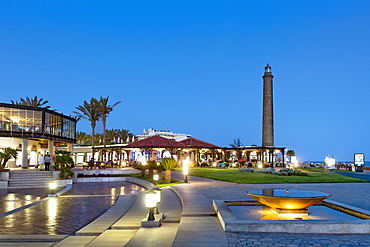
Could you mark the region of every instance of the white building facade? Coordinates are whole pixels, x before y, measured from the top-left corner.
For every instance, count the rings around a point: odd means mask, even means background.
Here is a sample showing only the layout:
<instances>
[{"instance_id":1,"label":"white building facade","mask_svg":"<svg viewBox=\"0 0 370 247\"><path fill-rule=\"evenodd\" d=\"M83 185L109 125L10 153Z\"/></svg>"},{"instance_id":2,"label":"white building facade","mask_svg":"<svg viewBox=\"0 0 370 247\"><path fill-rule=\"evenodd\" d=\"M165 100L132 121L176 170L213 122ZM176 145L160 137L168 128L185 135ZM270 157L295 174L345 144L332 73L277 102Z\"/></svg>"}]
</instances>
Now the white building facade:
<instances>
[{"instance_id":1,"label":"white building facade","mask_svg":"<svg viewBox=\"0 0 370 247\"><path fill-rule=\"evenodd\" d=\"M141 140L149 137L158 135L162 137L176 141L182 141L192 136L188 134L179 133L175 133L171 131L164 130L146 129L143 130L143 135L138 135L138 140Z\"/></svg>"}]
</instances>

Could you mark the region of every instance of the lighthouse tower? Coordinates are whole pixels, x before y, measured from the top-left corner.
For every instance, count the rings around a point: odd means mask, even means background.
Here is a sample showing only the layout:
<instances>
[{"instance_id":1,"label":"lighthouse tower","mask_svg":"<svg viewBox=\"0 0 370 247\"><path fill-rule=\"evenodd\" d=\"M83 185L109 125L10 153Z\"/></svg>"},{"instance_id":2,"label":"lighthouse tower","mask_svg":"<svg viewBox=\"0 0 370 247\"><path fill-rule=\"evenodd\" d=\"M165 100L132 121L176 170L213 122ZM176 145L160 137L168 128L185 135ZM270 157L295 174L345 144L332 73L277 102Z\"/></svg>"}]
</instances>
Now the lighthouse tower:
<instances>
[{"instance_id":1,"label":"lighthouse tower","mask_svg":"<svg viewBox=\"0 0 370 247\"><path fill-rule=\"evenodd\" d=\"M274 127L273 104L273 76L271 72L271 67L267 63L263 77L263 115L262 138L262 146L267 147L273 147L274 145Z\"/></svg>"}]
</instances>

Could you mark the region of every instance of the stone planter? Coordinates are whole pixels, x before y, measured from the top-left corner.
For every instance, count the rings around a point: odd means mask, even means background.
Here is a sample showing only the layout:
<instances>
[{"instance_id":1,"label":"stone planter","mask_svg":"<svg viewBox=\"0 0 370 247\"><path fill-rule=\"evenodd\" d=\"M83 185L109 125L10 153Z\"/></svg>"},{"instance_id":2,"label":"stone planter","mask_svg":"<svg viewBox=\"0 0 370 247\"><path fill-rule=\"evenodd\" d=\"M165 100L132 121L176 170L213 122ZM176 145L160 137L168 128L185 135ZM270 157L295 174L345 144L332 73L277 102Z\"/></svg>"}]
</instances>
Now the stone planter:
<instances>
[{"instance_id":1,"label":"stone planter","mask_svg":"<svg viewBox=\"0 0 370 247\"><path fill-rule=\"evenodd\" d=\"M8 181L6 180L2 180L4 181L0 181L0 189L7 189L8 187Z\"/></svg>"},{"instance_id":2,"label":"stone planter","mask_svg":"<svg viewBox=\"0 0 370 247\"><path fill-rule=\"evenodd\" d=\"M0 172L0 180L4 181L7 180L5 181L9 180L9 172L8 171L6 172Z\"/></svg>"},{"instance_id":3,"label":"stone planter","mask_svg":"<svg viewBox=\"0 0 370 247\"><path fill-rule=\"evenodd\" d=\"M60 178L59 177L60 171L52 171L53 180L59 180Z\"/></svg>"},{"instance_id":4,"label":"stone planter","mask_svg":"<svg viewBox=\"0 0 370 247\"><path fill-rule=\"evenodd\" d=\"M64 179L62 180L55 180L56 183L57 181L57 187L65 187L69 184L73 184L73 179Z\"/></svg>"}]
</instances>

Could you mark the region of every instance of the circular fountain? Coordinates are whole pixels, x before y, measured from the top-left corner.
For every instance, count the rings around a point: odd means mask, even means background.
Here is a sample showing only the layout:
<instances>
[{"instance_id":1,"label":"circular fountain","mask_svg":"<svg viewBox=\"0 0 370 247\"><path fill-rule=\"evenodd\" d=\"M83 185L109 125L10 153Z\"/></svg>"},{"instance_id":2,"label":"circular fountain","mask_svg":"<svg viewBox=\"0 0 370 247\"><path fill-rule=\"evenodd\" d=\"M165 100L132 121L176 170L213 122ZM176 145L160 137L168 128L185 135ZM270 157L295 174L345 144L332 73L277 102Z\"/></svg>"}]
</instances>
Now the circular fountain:
<instances>
[{"instance_id":1,"label":"circular fountain","mask_svg":"<svg viewBox=\"0 0 370 247\"><path fill-rule=\"evenodd\" d=\"M245 192L259 202L271 208L275 212L279 214L308 214L308 207L312 206L318 203L331 196L330 194L323 192L314 191L306 190L299 190L291 189L293 190L285 189L264 189L260 190L256 190L250 191Z\"/></svg>"}]
</instances>

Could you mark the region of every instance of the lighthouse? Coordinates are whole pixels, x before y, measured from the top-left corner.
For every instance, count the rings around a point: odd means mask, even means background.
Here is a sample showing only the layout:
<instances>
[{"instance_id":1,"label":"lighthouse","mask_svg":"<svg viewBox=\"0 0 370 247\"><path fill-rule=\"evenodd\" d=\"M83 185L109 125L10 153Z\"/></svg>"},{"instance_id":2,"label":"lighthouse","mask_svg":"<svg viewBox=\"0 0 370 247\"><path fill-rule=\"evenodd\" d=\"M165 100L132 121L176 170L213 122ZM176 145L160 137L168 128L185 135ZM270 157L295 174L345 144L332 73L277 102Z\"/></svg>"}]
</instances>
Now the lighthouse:
<instances>
[{"instance_id":1,"label":"lighthouse","mask_svg":"<svg viewBox=\"0 0 370 247\"><path fill-rule=\"evenodd\" d=\"M274 145L274 126L273 103L273 77L271 70L271 68L268 63L265 68L265 71L263 77L263 111L262 142L262 146L265 147L273 147Z\"/></svg>"}]
</instances>

